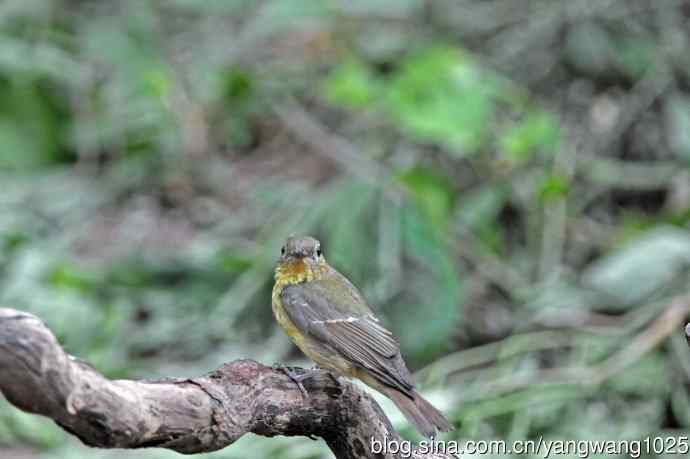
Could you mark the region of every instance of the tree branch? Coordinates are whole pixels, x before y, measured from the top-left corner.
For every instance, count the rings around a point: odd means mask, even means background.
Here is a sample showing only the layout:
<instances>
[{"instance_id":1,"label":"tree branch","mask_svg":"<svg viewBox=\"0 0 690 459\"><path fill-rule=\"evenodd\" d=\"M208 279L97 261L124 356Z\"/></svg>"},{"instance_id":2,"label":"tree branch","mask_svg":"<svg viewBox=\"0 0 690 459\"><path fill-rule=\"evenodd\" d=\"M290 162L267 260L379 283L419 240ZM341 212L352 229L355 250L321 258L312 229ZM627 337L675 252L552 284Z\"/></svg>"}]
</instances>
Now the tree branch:
<instances>
[{"instance_id":1,"label":"tree branch","mask_svg":"<svg viewBox=\"0 0 690 459\"><path fill-rule=\"evenodd\" d=\"M372 453L370 438L400 440L381 408L370 396L349 382L342 380L336 383L325 371L318 371L304 383L311 396L304 400L295 384L281 372L251 360L240 360L228 363L205 375L195 378L133 381L107 379L86 363L65 353L51 332L37 317L21 311L0 308L0 391L10 403L25 411L46 416L90 446L106 448L128 448L161 447L189 454L216 450L226 447L248 432L264 436L287 435L317 436L323 438L337 458L395 457ZM415 454L411 457L451 457Z\"/></svg>"}]
</instances>

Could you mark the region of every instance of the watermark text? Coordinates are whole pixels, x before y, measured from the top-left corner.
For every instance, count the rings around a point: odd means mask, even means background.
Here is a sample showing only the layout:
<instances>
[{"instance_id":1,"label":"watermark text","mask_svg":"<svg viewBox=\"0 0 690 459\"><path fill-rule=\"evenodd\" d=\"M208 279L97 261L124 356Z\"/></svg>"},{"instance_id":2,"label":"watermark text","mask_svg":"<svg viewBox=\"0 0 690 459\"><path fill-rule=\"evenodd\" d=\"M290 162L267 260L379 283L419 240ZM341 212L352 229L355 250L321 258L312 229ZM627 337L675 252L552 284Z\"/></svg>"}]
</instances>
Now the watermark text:
<instances>
[{"instance_id":1,"label":"watermark text","mask_svg":"<svg viewBox=\"0 0 690 459\"><path fill-rule=\"evenodd\" d=\"M422 441L415 445L409 441L384 438L383 440L371 438L370 449L373 454L393 454L402 457L411 457L414 452L421 454L447 454L459 457L466 455L509 455L513 454L537 456L546 459L561 455L576 456L582 459L586 459L593 455L626 455L634 459L647 455L654 454L658 455L671 454L686 455L690 450L690 441L688 436L666 437L657 436L636 440L548 440L541 438L508 442L504 440L468 440L460 442L454 440L442 441L431 439Z\"/></svg>"}]
</instances>

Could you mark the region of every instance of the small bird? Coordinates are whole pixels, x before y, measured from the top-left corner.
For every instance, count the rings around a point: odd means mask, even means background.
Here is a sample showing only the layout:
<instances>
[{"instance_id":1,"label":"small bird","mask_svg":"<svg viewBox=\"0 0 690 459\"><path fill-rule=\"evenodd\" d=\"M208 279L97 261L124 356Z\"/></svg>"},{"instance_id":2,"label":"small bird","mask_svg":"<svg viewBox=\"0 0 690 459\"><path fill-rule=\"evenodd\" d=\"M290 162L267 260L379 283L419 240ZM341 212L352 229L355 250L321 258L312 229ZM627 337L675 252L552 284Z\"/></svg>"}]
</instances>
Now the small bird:
<instances>
[{"instance_id":1,"label":"small bird","mask_svg":"<svg viewBox=\"0 0 690 459\"><path fill-rule=\"evenodd\" d=\"M452 427L447 419L415 390L410 373L401 356L398 342L391 332L382 326L356 287L345 277L327 263L322 252L320 242L312 237L298 237L290 236L282 248L280 257L275 270L275 282L272 294L272 307L275 318L291 339L303 352L319 366L336 374L356 378L389 397L419 432L428 437L434 437L437 431L451 431ZM282 368L306 396L301 382L309 373L296 374L289 369Z\"/></svg>"}]
</instances>

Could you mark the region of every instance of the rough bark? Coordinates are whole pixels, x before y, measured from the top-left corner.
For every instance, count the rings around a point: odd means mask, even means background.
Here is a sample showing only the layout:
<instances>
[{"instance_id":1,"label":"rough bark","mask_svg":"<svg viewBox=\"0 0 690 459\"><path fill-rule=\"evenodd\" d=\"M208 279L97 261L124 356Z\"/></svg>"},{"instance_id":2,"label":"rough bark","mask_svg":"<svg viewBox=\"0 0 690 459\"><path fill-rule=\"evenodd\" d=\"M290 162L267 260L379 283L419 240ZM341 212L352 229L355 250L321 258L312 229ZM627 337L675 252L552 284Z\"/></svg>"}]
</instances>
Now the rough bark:
<instances>
[{"instance_id":1,"label":"rough bark","mask_svg":"<svg viewBox=\"0 0 690 459\"><path fill-rule=\"evenodd\" d=\"M336 382L325 371L317 371L304 384L310 395L306 400L294 383L281 372L251 360L240 360L228 363L205 375L186 379L142 380L108 380L87 363L66 354L48 328L35 316L21 311L0 308L0 391L10 403L25 411L49 417L65 430L78 437L87 445L104 448L130 448L161 447L189 454L216 450L226 447L248 432L270 437L278 435L322 437L338 458L394 457L390 455L374 455L370 449L370 439L400 439L377 403L358 387L342 379ZM412 457L447 457L416 454Z\"/></svg>"}]
</instances>

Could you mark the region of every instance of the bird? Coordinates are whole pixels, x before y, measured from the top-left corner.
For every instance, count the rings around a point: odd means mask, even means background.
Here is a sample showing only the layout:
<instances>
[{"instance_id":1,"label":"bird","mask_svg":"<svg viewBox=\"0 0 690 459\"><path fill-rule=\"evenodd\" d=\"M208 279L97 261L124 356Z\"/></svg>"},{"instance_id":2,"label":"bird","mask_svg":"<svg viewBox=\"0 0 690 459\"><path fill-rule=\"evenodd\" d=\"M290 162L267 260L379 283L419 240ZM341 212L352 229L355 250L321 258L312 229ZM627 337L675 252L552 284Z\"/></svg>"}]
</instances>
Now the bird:
<instances>
[{"instance_id":1,"label":"bird","mask_svg":"<svg viewBox=\"0 0 690 459\"><path fill-rule=\"evenodd\" d=\"M422 435L433 438L439 431L447 432L453 429L451 424L442 413L416 391L411 375L402 357L398 340L389 330L382 325L357 288L343 275L327 263L319 240L309 236L289 236L282 248L275 270L275 281L272 293L272 309L276 320L297 347L319 367L335 374L334 378L344 376L358 379L389 398ZM287 367L280 367L296 384L304 395L309 396L300 382L311 375L307 373L298 373Z\"/></svg>"}]
</instances>

